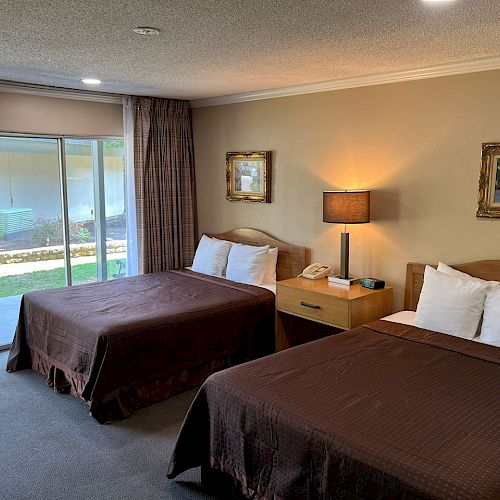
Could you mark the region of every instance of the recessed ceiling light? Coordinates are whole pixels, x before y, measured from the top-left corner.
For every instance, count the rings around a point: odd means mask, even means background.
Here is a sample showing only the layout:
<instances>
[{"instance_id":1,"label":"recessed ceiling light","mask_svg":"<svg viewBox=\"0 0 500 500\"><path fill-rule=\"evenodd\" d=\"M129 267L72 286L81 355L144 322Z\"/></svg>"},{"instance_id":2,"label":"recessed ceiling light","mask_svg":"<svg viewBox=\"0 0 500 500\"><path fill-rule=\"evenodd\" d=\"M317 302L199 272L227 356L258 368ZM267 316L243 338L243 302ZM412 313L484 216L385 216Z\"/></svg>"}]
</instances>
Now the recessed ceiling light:
<instances>
[{"instance_id":1,"label":"recessed ceiling light","mask_svg":"<svg viewBox=\"0 0 500 500\"><path fill-rule=\"evenodd\" d=\"M158 29L150 27L138 27L133 29L134 32L140 35L144 35L149 36L159 35L160 31Z\"/></svg>"},{"instance_id":2,"label":"recessed ceiling light","mask_svg":"<svg viewBox=\"0 0 500 500\"><path fill-rule=\"evenodd\" d=\"M92 78L84 78L80 81L82 81L82 83L92 85L97 85L102 83L101 80Z\"/></svg>"}]
</instances>

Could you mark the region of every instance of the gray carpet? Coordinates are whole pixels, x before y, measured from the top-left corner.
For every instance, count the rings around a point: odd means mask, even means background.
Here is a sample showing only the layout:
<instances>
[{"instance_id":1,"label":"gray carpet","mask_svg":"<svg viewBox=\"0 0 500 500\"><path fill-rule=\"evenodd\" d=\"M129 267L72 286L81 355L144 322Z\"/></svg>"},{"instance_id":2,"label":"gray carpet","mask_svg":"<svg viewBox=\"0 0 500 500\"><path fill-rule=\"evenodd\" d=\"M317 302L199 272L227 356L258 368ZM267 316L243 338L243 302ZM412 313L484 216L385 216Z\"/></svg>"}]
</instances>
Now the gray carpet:
<instances>
[{"instance_id":1,"label":"gray carpet","mask_svg":"<svg viewBox=\"0 0 500 500\"><path fill-rule=\"evenodd\" d=\"M57 394L47 387L43 376L30 370L9 374L4 371L8 352L0 352L0 498L12 500L37 499L109 499L214 499L202 491L199 481L199 469L188 471L173 481L166 478L166 469L175 440L186 411L195 393L190 391L138 411L126 420L101 425L89 416L85 403L73 396Z\"/></svg>"}]
</instances>

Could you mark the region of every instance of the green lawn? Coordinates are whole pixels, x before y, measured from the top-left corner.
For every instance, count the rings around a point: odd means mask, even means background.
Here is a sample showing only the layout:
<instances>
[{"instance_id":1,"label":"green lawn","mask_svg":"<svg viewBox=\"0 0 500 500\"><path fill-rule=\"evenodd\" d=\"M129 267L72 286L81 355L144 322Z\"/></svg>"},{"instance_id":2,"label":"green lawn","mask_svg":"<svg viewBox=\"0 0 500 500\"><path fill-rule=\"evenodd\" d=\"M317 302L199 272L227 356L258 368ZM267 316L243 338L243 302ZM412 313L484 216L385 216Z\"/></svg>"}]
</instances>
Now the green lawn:
<instances>
[{"instance_id":1,"label":"green lawn","mask_svg":"<svg viewBox=\"0 0 500 500\"><path fill-rule=\"evenodd\" d=\"M65 275L64 268L60 268L44 271L39 271L17 275L0 277L0 297L4 297L23 294L31 291L62 287L66 286ZM82 284L96 281L97 267L95 263L74 265L72 268L72 278L73 284ZM108 261L108 278L112 278L113 274L118 274L118 259ZM122 274L125 273L125 268L122 268ZM120 259L124 264L126 259Z\"/></svg>"}]
</instances>

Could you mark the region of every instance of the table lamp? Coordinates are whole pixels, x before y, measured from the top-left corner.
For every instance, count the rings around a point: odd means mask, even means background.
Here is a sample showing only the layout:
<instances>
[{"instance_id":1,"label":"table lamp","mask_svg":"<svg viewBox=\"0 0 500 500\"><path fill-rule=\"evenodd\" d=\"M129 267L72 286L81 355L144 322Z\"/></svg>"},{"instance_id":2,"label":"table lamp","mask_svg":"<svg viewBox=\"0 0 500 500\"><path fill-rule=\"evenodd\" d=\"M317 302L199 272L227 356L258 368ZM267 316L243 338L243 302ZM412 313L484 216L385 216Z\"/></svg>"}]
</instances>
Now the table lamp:
<instances>
[{"instance_id":1,"label":"table lamp","mask_svg":"<svg viewBox=\"0 0 500 500\"><path fill-rule=\"evenodd\" d=\"M348 224L370 223L370 190L353 190L351 191L327 191L323 192L323 221L330 223L341 223L345 225L344 230L341 234L341 257L340 274L337 276L331 276L327 279L332 282L347 285L352 285L360 280L349 277L349 234L346 230Z\"/></svg>"}]
</instances>

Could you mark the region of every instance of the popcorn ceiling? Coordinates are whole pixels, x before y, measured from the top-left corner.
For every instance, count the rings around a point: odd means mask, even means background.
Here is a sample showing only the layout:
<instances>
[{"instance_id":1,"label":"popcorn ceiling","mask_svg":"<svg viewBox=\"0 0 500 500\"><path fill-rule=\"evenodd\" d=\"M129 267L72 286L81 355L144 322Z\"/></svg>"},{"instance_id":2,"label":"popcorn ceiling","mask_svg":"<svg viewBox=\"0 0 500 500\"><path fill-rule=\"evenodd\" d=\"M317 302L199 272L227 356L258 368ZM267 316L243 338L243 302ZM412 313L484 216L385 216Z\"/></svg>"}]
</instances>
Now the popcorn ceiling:
<instances>
[{"instance_id":1,"label":"popcorn ceiling","mask_svg":"<svg viewBox=\"0 0 500 500\"><path fill-rule=\"evenodd\" d=\"M127 0L48 0L41 2L25 0L1 0L0 5L0 79L74 88L88 88L79 81L84 77L100 78L104 84L91 90L132 94L195 99L319 82L333 79L406 70L500 56L500 10L498 0L458 0L453 3L434 4L415 0L337 0L322 1L274 0L147 0L143 1ZM131 32L137 26L150 26L161 30L160 36L146 37Z\"/></svg>"}]
</instances>

